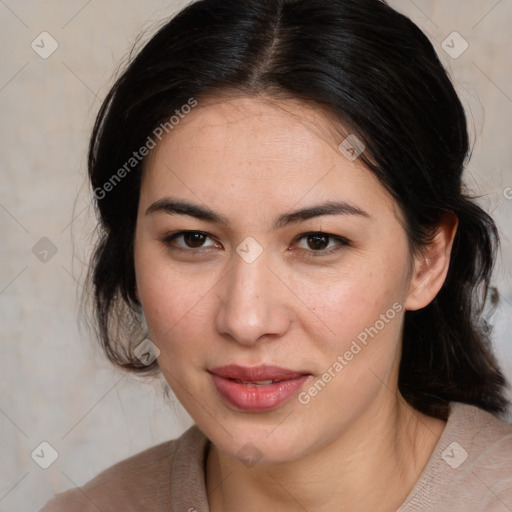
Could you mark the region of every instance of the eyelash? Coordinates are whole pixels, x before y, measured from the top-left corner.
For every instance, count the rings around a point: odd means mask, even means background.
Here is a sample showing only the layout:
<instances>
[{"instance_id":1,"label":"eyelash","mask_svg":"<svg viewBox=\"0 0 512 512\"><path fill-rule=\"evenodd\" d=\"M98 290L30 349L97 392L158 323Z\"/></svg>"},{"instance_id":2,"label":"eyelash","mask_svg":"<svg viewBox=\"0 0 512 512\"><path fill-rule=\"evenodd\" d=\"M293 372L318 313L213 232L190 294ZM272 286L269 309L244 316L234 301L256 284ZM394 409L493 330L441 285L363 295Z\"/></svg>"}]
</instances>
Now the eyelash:
<instances>
[{"instance_id":1,"label":"eyelash","mask_svg":"<svg viewBox=\"0 0 512 512\"><path fill-rule=\"evenodd\" d=\"M350 242L346 239L337 235L318 231L314 231L312 232L307 232L296 237L295 242L299 242L309 236L316 235L322 237L326 237L328 240L328 245L331 240L337 241L339 245L328 249L313 251L314 250L300 249L307 254L307 257L317 257L330 255L339 250L340 246L349 246ZM206 252L201 248L198 249L181 247L173 244L178 237L188 234L200 234L212 239L208 233L194 230L187 230L185 231L179 231L165 236L160 239L160 242L173 251L181 253L196 254Z\"/></svg>"}]
</instances>

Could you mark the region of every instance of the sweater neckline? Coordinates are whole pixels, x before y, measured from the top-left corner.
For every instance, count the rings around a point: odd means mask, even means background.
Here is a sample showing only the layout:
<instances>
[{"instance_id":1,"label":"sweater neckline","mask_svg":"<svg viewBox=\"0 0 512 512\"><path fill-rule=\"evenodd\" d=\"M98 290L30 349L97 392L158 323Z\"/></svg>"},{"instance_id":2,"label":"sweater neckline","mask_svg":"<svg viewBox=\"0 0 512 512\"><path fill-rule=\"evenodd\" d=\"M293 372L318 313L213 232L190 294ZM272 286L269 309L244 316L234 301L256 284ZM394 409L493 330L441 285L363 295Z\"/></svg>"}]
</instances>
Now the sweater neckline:
<instances>
[{"instance_id":1,"label":"sweater neckline","mask_svg":"<svg viewBox=\"0 0 512 512\"><path fill-rule=\"evenodd\" d=\"M209 512L206 488L206 461L211 442L195 423L181 436L173 459L172 472L173 476L170 489L173 502L176 502L175 510L195 510L199 512ZM437 475L446 473L444 465L449 463L454 451L457 457L460 444L460 434L458 442L455 433L460 433L458 420L465 409L472 406L456 402L450 402L447 422L443 431L418 479L397 512L405 512L412 506L418 506L429 491ZM192 455L190 451L190 446L196 446L196 451Z\"/></svg>"}]
</instances>

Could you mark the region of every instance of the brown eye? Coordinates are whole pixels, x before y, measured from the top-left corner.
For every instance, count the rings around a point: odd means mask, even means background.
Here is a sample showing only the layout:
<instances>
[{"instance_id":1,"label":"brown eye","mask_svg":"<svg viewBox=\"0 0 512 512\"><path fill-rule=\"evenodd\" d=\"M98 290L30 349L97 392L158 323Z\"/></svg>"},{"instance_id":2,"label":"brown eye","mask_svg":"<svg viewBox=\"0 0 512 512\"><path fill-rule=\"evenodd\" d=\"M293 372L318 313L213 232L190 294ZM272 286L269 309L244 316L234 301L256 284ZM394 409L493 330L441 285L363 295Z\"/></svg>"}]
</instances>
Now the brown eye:
<instances>
[{"instance_id":1,"label":"brown eye","mask_svg":"<svg viewBox=\"0 0 512 512\"><path fill-rule=\"evenodd\" d=\"M309 248L315 251L322 250L328 246L329 242L329 236L321 234L311 234L307 236L307 243Z\"/></svg>"},{"instance_id":2,"label":"brown eye","mask_svg":"<svg viewBox=\"0 0 512 512\"><path fill-rule=\"evenodd\" d=\"M187 247L193 248L197 248L202 247L205 241L208 237L204 234L199 232L187 232L182 235L185 243Z\"/></svg>"},{"instance_id":3,"label":"brown eye","mask_svg":"<svg viewBox=\"0 0 512 512\"><path fill-rule=\"evenodd\" d=\"M303 252L304 255L308 257L310 256L314 257L327 256L335 253L345 246L350 246L350 242L346 238L336 235L320 232L312 232L308 233L305 233L298 238L299 243L297 245Z\"/></svg>"},{"instance_id":4,"label":"brown eye","mask_svg":"<svg viewBox=\"0 0 512 512\"><path fill-rule=\"evenodd\" d=\"M194 253L198 253L216 247L216 244L207 233L199 231L180 231L164 237L160 239L163 244L173 251L185 251L191 254Z\"/></svg>"}]
</instances>

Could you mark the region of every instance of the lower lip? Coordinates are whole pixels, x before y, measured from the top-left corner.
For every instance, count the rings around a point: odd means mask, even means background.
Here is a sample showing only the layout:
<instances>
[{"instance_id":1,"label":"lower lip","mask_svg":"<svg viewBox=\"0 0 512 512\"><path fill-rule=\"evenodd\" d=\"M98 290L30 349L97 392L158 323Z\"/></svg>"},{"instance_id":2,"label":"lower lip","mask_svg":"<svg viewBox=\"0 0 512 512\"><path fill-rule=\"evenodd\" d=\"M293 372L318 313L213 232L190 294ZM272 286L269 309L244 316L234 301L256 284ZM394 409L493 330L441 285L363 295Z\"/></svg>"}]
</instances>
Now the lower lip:
<instances>
[{"instance_id":1,"label":"lower lip","mask_svg":"<svg viewBox=\"0 0 512 512\"><path fill-rule=\"evenodd\" d=\"M219 394L231 405L240 410L248 412L256 412L270 410L274 409L280 406L290 399L302 386L309 377L307 374L293 379L285 380L273 384L250 387L244 384L212 374L213 381Z\"/></svg>"}]
</instances>

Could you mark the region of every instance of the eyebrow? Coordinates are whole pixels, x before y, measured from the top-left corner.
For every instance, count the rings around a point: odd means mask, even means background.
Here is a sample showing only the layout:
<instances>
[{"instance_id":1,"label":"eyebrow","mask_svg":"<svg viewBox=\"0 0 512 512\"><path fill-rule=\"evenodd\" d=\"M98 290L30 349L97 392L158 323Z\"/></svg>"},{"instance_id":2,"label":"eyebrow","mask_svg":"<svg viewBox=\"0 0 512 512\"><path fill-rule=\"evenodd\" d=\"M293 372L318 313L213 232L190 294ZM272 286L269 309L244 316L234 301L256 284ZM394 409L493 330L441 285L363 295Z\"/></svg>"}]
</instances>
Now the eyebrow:
<instances>
[{"instance_id":1,"label":"eyebrow","mask_svg":"<svg viewBox=\"0 0 512 512\"><path fill-rule=\"evenodd\" d=\"M360 208L347 202L335 202L331 201L283 214L277 218L273 225L274 229L281 228L291 224L299 223L316 217L328 215L346 215L359 216L373 221L372 216ZM145 213L147 215L157 212L163 212L169 214L187 215L201 220L223 225L230 224L226 218L207 207L180 200L168 198L164 198L155 202L148 207Z\"/></svg>"}]
</instances>

